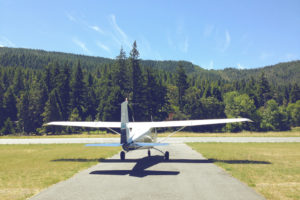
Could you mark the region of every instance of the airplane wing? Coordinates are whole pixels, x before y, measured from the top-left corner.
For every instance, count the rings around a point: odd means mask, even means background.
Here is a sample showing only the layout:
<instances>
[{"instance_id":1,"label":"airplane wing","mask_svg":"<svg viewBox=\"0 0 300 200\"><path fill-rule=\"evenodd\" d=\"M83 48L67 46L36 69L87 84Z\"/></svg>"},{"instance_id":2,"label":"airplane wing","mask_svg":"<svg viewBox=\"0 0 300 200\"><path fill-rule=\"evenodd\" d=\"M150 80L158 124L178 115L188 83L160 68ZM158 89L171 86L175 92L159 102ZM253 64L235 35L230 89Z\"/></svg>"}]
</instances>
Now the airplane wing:
<instances>
[{"instance_id":1,"label":"airplane wing","mask_svg":"<svg viewBox=\"0 0 300 200\"><path fill-rule=\"evenodd\" d=\"M120 128L121 126L121 122L110 122L92 121L84 121L80 122L74 121L53 121L55 122L50 122L44 125L47 125L45 126L51 125L60 126L64 126L81 127L98 128Z\"/></svg>"},{"instance_id":2,"label":"airplane wing","mask_svg":"<svg viewBox=\"0 0 300 200\"><path fill-rule=\"evenodd\" d=\"M206 125L221 124L225 123L244 122L249 121L247 122L252 122L252 120L245 118L233 118L229 119L215 119L195 120L189 120L175 121L171 121L151 122L130 122L128 125L129 128L137 128L141 127L156 128L177 127L195 126Z\"/></svg>"}]
</instances>

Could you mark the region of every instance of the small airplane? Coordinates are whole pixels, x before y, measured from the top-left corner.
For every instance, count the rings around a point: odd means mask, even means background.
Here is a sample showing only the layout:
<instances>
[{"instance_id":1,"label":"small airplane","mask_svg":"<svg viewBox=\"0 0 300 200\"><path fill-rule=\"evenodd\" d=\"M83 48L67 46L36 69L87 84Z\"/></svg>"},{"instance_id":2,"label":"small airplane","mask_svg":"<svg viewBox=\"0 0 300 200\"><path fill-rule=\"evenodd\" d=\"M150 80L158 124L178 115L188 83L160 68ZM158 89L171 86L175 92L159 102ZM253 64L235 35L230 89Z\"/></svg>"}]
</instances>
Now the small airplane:
<instances>
[{"instance_id":1,"label":"small airplane","mask_svg":"<svg viewBox=\"0 0 300 200\"><path fill-rule=\"evenodd\" d=\"M121 105L121 122L109 122L95 121L91 122L65 121L56 121L47 123L46 125L81 127L98 128L106 128L116 133L120 134L120 139L120 143L113 143L91 144L86 144L86 146L122 146L124 151L120 151L120 159L125 161L125 151L127 152L140 149L148 149L148 156L152 156L151 155L150 149L154 149L164 154L165 160L169 160L169 151L163 152L155 147L160 146L165 146L169 143L162 143L162 141L156 142L157 137L157 133L152 130L157 128L176 127L181 127L180 129L170 134L167 138L171 136L177 132L188 126L192 126L209 125L227 123L242 122L251 121L250 119L244 118L218 119L192 120L171 121L149 122L129 122L128 113L128 102L127 98ZM121 132L119 133L111 128L120 128Z\"/></svg>"}]
</instances>

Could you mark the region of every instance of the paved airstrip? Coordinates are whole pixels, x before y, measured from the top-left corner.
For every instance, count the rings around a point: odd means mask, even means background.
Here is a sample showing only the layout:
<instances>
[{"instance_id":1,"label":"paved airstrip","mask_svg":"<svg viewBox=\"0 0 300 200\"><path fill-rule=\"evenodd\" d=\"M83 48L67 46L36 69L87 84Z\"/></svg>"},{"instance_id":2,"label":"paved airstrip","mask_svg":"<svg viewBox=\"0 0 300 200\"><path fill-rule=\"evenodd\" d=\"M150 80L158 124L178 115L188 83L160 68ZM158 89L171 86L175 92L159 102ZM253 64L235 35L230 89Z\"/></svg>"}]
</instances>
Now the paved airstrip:
<instances>
[{"instance_id":1,"label":"paved airstrip","mask_svg":"<svg viewBox=\"0 0 300 200\"><path fill-rule=\"evenodd\" d=\"M79 173L67 180L54 185L35 196L30 200L79 200L83 199L96 200L102 199L147 200L161 199L166 200L198 199L217 200L228 200L241 199L246 200L265 199L252 189L231 176L222 169L213 164L214 160L208 160L185 144L172 144L169 146L161 149L170 151L170 161L164 161L162 155L156 151L152 150L152 157L146 156L148 151L142 150L126 153L126 161L120 161L118 154L109 159L104 160L100 163L90 168ZM259 164L269 164L266 161ZM65 162L68 160L61 160Z\"/></svg>"},{"instance_id":2,"label":"paved airstrip","mask_svg":"<svg viewBox=\"0 0 300 200\"><path fill-rule=\"evenodd\" d=\"M167 140L171 145L164 147L160 147L161 150L170 152L170 161L165 161L160 152L153 150L151 152L152 156L148 158L146 150L140 150L127 153L125 161L120 161L118 154L109 159L103 160L96 165L75 175L71 178L65 181L53 185L31 198L31 200L65 200L69 199L76 200L87 199L91 200L108 199L139 199L146 200L161 199L165 200L172 199L187 199L228 200L241 199L246 200L265 199L246 185L238 180L234 178L222 169L213 164L217 160L208 160L185 144L183 142L292 142L300 142L300 137L198 137L174 137ZM46 138L44 139L0 139L0 144L27 144L76 143L119 142L119 138L70 138L50 139ZM271 164L263 161L251 161L247 160L244 164L253 164L251 163L266 165ZM63 159L56 162L67 162L68 160ZM223 160L220 162L235 162ZM236 161L241 164L243 161ZM75 160L69 160L71 162Z\"/></svg>"}]
</instances>

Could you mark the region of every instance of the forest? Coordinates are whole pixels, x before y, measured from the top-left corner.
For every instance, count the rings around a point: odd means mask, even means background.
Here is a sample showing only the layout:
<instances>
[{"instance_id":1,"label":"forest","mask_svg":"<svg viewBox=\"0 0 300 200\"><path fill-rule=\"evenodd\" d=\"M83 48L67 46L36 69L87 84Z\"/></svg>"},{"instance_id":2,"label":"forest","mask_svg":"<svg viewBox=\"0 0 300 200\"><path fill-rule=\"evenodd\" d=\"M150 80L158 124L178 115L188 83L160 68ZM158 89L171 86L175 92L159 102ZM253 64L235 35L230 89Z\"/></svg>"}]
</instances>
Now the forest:
<instances>
[{"instance_id":1,"label":"forest","mask_svg":"<svg viewBox=\"0 0 300 200\"><path fill-rule=\"evenodd\" d=\"M134 42L131 50L128 55L122 48L115 59L111 59L37 50L6 48L0 48L0 135L18 134L27 135L60 134L79 133L85 130L81 128L69 128L47 127L42 124L52 121L68 120L73 121L120 121L120 104L127 98L129 99L130 115L130 120L139 121L151 121L222 118L245 117L252 119L254 123L231 124L212 126L205 126L193 127L186 130L197 132L239 132L244 130L251 131L284 131L300 125L300 89L298 83L300 79L300 61L289 62L267 67L248 70L241 70L230 68L223 70L206 70L189 62L183 61L159 61L141 60L136 42Z\"/></svg>"}]
</instances>

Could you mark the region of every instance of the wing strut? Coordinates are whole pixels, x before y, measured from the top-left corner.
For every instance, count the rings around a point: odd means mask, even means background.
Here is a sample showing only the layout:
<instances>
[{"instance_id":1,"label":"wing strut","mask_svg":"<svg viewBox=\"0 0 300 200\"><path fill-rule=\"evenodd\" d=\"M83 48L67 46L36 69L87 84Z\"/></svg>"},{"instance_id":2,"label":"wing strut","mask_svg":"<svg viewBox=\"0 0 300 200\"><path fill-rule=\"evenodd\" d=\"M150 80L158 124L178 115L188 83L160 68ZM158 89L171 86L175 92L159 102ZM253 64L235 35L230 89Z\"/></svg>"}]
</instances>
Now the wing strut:
<instances>
[{"instance_id":1,"label":"wing strut","mask_svg":"<svg viewBox=\"0 0 300 200\"><path fill-rule=\"evenodd\" d=\"M176 133L180 131L186 127L184 126L174 132L171 133L167 136L158 142L159 143L163 142L164 141Z\"/></svg>"},{"instance_id":2,"label":"wing strut","mask_svg":"<svg viewBox=\"0 0 300 200\"><path fill-rule=\"evenodd\" d=\"M120 133L108 127L105 127L116 134L120 134Z\"/></svg>"}]
</instances>

